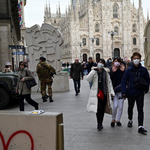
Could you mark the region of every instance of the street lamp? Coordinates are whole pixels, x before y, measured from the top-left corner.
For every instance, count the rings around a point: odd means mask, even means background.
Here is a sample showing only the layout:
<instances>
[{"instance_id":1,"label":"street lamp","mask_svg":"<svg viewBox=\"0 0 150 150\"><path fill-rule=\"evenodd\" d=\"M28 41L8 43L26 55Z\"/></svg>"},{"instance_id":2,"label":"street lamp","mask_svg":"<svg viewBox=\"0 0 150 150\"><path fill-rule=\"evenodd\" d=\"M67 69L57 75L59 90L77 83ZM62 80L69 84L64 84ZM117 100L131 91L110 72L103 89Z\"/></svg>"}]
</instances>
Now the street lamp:
<instances>
[{"instance_id":1,"label":"street lamp","mask_svg":"<svg viewBox=\"0 0 150 150\"><path fill-rule=\"evenodd\" d=\"M113 43L113 38L115 34L116 36L117 32L112 31L107 33L110 35L111 35L112 39L112 59L114 56Z\"/></svg>"},{"instance_id":2,"label":"street lamp","mask_svg":"<svg viewBox=\"0 0 150 150\"><path fill-rule=\"evenodd\" d=\"M90 38L88 39L92 41L92 48L93 60L94 58L94 41L96 41L96 39L94 38Z\"/></svg>"}]
</instances>

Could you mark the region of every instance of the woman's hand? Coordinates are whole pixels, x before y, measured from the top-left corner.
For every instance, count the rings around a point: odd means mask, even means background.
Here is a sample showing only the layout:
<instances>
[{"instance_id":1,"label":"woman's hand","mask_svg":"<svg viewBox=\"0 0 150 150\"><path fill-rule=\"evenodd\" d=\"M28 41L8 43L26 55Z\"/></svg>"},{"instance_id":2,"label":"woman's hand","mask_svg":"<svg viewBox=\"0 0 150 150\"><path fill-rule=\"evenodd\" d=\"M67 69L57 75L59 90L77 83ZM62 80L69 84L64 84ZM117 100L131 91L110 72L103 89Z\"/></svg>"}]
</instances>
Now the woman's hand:
<instances>
[{"instance_id":1,"label":"woman's hand","mask_svg":"<svg viewBox=\"0 0 150 150\"><path fill-rule=\"evenodd\" d=\"M115 72L116 72L118 68L117 67L113 65L112 67L112 71Z\"/></svg>"},{"instance_id":2,"label":"woman's hand","mask_svg":"<svg viewBox=\"0 0 150 150\"><path fill-rule=\"evenodd\" d=\"M26 80L23 78L20 80L23 82Z\"/></svg>"},{"instance_id":3,"label":"woman's hand","mask_svg":"<svg viewBox=\"0 0 150 150\"><path fill-rule=\"evenodd\" d=\"M114 96L112 93L111 95L112 99Z\"/></svg>"}]
</instances>

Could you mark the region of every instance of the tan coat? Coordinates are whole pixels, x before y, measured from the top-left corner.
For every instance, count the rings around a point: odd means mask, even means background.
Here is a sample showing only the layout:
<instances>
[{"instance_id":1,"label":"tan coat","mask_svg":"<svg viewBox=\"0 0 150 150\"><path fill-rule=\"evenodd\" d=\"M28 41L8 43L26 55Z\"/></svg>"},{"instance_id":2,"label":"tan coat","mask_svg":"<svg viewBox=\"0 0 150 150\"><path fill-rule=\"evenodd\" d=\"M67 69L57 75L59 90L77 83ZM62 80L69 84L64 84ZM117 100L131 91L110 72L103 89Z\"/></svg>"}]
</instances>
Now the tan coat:
<instances>
[{"instance_id":1,"label":"tan coat","mask_svg":"<svg viewBox=\"0 0 150 150\"><path fill-rule=\"evenodd\" d=\"M33 77L30 71L31 70L25 69L23 70L24 71L19 71L18 81L17 85L17 89L16 89L19 93L20 96L22 90L22 95L32 94L31 93L31 89L28 89L26 83L21 81L21 78L24 78L25 80L25 81L34 79L33 78ZM26 76L26 70L27 70L27 75L29 76Z\"/></svg>"}]
</instances>

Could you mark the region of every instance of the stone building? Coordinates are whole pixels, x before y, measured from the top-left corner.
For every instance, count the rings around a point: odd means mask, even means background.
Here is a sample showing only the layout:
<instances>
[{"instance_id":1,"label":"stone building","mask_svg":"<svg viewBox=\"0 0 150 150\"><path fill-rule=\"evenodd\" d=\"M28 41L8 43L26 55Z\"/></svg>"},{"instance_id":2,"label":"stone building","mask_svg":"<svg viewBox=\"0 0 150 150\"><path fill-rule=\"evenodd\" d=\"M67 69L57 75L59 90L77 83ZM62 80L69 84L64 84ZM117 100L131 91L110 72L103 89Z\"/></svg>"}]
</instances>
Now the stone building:
<instances>
[{"instance_id":1,"label":"stone building","mask_svg":"<svg viewBox=\"0 0 150 150\"><path fill-rule=\"evenodd\" d=\"M144 17L143 12L142 4L142 0L139 0L139 7L137 8L132 4L130 0L71 0L71 4L66 9L66 14L61 14L61 8L59 3L57 9L56 14L51 14L50 5L48 6L46 3L45 11L44 22L49 23L59 28L63 34L65 41L63 47L63 62L73 62L76 57L81 59L83 61L87 61L87 58L91 56L96 60L100 58L108 59L110 57L118 56L126 59L130 59L131 54L136 51L141 53L144 60L144 45L143 47L144 39L144 29L146 25L147 21ZM111 35L107 33L112 31L115 32L113 39L113 43Z\"/></svg>"},{"instance_id":2,"label":"stone building","mask_svg":"<svg viewBox=\"0 0 150 150\"><path fill-rule=\"evenodd\" d=\"M13 64L15 62L16 56L14 56L12 55L14 51L13 49L9 49L9 45L20 45L20 42L24 40L22 36L21 35L20 25L19 16L18 5L19 1L17 0L0 0L0 71L4 71L3 70L6 64L6 62L9 62ZM26 0L22 0L22 2L25 6L26 4Z\"/></svg>"}]
</instances>

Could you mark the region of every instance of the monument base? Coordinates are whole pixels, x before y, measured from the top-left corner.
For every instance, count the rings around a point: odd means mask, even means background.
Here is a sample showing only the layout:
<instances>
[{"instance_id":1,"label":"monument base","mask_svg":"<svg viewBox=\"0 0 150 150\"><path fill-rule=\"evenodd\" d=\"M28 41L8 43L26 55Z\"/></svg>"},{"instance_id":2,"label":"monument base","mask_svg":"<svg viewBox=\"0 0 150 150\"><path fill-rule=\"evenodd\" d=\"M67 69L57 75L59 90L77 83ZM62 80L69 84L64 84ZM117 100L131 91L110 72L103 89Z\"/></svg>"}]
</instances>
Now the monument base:
<instances>
[{"instance_id":1,"label":"monument base","mask_svg":"<svg viewBox=\"0 0 150 150\"><path fill-rule=\"evenodd\" d=\"M67 71L61 71L57 73L58 74L54 76L52 88L53 92L65 92L69 91L69 76Z\"/></svg>"}]
</instances>

